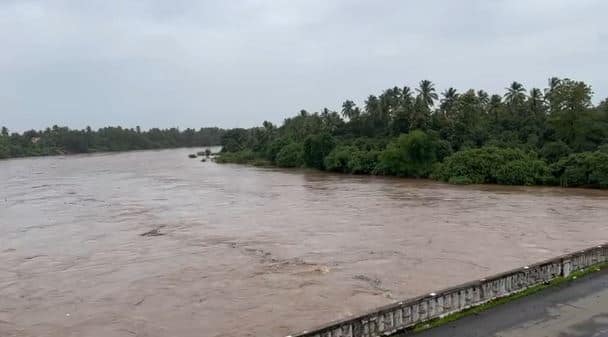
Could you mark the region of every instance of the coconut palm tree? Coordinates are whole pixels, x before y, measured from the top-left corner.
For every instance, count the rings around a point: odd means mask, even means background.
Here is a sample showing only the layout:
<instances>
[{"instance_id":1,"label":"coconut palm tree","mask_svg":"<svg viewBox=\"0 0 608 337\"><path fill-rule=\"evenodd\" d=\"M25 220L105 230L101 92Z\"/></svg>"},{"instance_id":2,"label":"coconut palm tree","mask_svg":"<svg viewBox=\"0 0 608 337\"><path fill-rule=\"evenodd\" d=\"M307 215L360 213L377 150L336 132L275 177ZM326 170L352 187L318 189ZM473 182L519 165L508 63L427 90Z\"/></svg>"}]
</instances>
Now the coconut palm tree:
<instances>
[{"instance_id":1,"label":"coconut palm tree","mask_svg":"<svg viewBox=\"0 0 608 337\"><path fill-rule=\"evenodd\" d=\"M412 106L414 101L413 96L412 90L408 86L404 86L401 91L401 105L404 107L408 107L408 108Z\"/></svg>"},{"instance_id":2,"label":"coconut palm tree","mask_svg":"<svg viewBox=\"0 0 608 337\"><path fill-rule=\"evenodd\" d=\"M515 81L509 86L511 87L506 88L507 91L504 96L505 97L505 101L508 105L512 105L516 103L520 103L524 101L526 96L525 95L525 89L523 85L520 83Z\"/></svg>"},{"instance_id":3,"label":"coconut palm tree","mask_svg":"<svg viewBox=\"0 0 608 337\"><path fill-rule=\"evenodd\" d=\"M477 96L479 100L480 103L485 106L486 105L488 104L490 100L490 96L489 95L486 91L482 90L478 90L477 92Z\"/></svg>"},{"instance_id":4,"label":"coconut palm tree","mask_svg":"<svg viewBox=\"0 0 608 337\"><path fill-rule=\"evenodd\" d=\"M430 109L430 107L434 106L434 100L438 100L438 96L435 90L434 85L431 81L427 80L423 80L419 83L419 87L416 90L423 103Z\"/></svg>"},{"instance_id":5,"label":"coconut palm tree","mask_svg":"<svg viewBox=\"0 0 608 337\"><path fill-rule=\"evenodd\" d=\"M379 109L379 100L377 96L373 95L369 95L367 100L365 102L365 110L369 115L373 115L377 113Z\"/></svg>"},{"instance_id":6,"label":"coconut palm tree","mask_svg":"<svg viewBox=\"0 0 608 337\"><path fill-rule=\"evenodd\" d=\"M548 101L551 113L552 113L559 110L559 106L557 97L556 96L556 90L560 85L562 82L562 80L556 77L553 77L548 80L548 85L549 87L544 90L545 98Z\"/></svg>"},{"instance_id":7,"label":"coconut palm tree","mask_svg":"<svg viewBox=\"0 0 608 337\"><path fill-rule=\"evenodd\" d=\"M545 90L551 91L555 89L561 82L561 81L562 80L557 77L551 77L548 81L549 88Z\"/></svg>"},{"instance_id":8,"label":"coconut palm tree","mask_svg":"<svg viewBox=\"0 0 608 337\"><path fill-rule=\"evenodd\" d=\"M538 106L544 102L544 99L543 94L541 90L537 88L534 88L530 90L529 95L528 101L529 101L532 108L538 107Z\"/></svg>"},{"instance_id":9,"label":"coconut palm tree","mask_svg":"<svg viewBox=\"0 0 608 337\"><path fill-rule=\"evenodd\" d=\"M452 111L452 109L455 103L459 96L456 89L452 87L449 88L440 94L444 97L440 100L440 109L442 113L446 115L450 115Z\"/></svg>"},{"instance_id":10,"label":"coconut palm tree","mask_svg":"<svg viewBox=\"0 0 608 337\"><path fill-rule=\"evenodd\" d=\"M342 110L341 112L344 118L352 119L355 115L355 108L356 106L354 102L350 100L346 100L342 105Z\"/></svg>"}]
</instances>

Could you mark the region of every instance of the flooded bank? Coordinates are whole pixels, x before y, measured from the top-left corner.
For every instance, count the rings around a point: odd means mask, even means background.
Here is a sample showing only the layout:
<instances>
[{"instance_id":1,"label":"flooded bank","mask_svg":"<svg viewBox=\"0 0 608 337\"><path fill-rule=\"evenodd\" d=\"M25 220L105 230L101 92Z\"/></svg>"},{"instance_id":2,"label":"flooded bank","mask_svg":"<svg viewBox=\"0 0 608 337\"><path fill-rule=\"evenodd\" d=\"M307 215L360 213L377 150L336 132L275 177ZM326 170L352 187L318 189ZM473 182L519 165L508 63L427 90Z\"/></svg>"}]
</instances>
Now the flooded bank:
<instances>
[{"instance_id":1,"label":"flooded bank","mask_svg":"<svg viewBox=\"0 0 608 337\"><path fill-rule=\"evenodd\" d=\"M258 168L198 161L187 158L192 149L8 160L0 161L0 336L213 336L281 336L401 299L608 241L608 191L536 187L454 186L428 181L362 176L335 175L318 172Z\"/></svg>"}]
</instances>

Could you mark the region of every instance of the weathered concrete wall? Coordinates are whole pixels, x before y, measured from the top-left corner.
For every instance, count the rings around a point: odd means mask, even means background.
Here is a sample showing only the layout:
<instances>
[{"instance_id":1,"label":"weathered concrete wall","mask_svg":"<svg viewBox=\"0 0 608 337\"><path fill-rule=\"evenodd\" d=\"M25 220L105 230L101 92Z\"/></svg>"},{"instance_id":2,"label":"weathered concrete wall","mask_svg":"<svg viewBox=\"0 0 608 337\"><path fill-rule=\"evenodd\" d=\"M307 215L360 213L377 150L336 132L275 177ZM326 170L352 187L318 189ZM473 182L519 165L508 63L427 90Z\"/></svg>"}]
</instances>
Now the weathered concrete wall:
<instances>
[{"instance_id":1,"label":"weathered concrete wall","mask_svg":"<svg viewBox=\"0 0 608 337\"><path fill-rule=\"evenodd\" d=\"M486 302L501 297L525 290L530 287L553 279L560 276L566 276L575 271L603 262L608 262L608 245L603 245L559 257L476 281L471 282L418 297L391 304L361 315L334 322L310 331L305 331L292 337L366 337L385 336L426 321L460 311Z\"/></svg>"}]
</instances>

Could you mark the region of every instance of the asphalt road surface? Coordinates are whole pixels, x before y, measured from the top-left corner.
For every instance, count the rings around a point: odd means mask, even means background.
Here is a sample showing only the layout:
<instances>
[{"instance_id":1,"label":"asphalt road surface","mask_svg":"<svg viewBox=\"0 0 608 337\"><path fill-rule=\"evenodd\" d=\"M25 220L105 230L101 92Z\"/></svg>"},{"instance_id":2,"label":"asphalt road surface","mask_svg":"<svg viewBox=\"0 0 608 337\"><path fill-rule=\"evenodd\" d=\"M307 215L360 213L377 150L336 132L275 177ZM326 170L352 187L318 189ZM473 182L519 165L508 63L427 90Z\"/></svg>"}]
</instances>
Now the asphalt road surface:
<instances>
[{"instance_id":1,"label":"asphalt road surface","mask_svg":"<svg viewBox=\"0 0 608 337\"><path fill-rule=\"evenodd\" d=\"M478 315L472 315L443 326L416 334L406 333L397 336L434 337L581 337L608 337L608 268L600 272L589 275L574 282L548 289L536 294L493 308Z\"/></svg>"}]
</instances>

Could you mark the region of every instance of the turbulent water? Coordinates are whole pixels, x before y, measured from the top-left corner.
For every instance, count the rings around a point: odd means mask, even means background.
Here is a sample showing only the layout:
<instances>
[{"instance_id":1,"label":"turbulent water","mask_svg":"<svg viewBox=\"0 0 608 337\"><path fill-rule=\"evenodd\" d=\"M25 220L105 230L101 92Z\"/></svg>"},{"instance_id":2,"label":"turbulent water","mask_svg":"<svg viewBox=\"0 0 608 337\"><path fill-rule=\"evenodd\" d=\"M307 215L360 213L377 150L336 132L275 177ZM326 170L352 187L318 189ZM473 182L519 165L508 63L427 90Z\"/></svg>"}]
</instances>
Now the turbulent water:
<instances>
[{"instance_id":1,"label":"turbulent water","mask_svg":"<svg viewBox=\"0 0 608 337\"><path fill-rule=\"evenodd\" d=\"M608 191L486 186L459 187L434 182L362 176L333 175L317 172L258 168L218 164L186 158L191 149L170 150L8 160L0 162L0 336L64 337L163 336L199 337L236 336L282 336L387 303L506 270L566 252L608 241Z\"/></svg>"}]
</instances>

